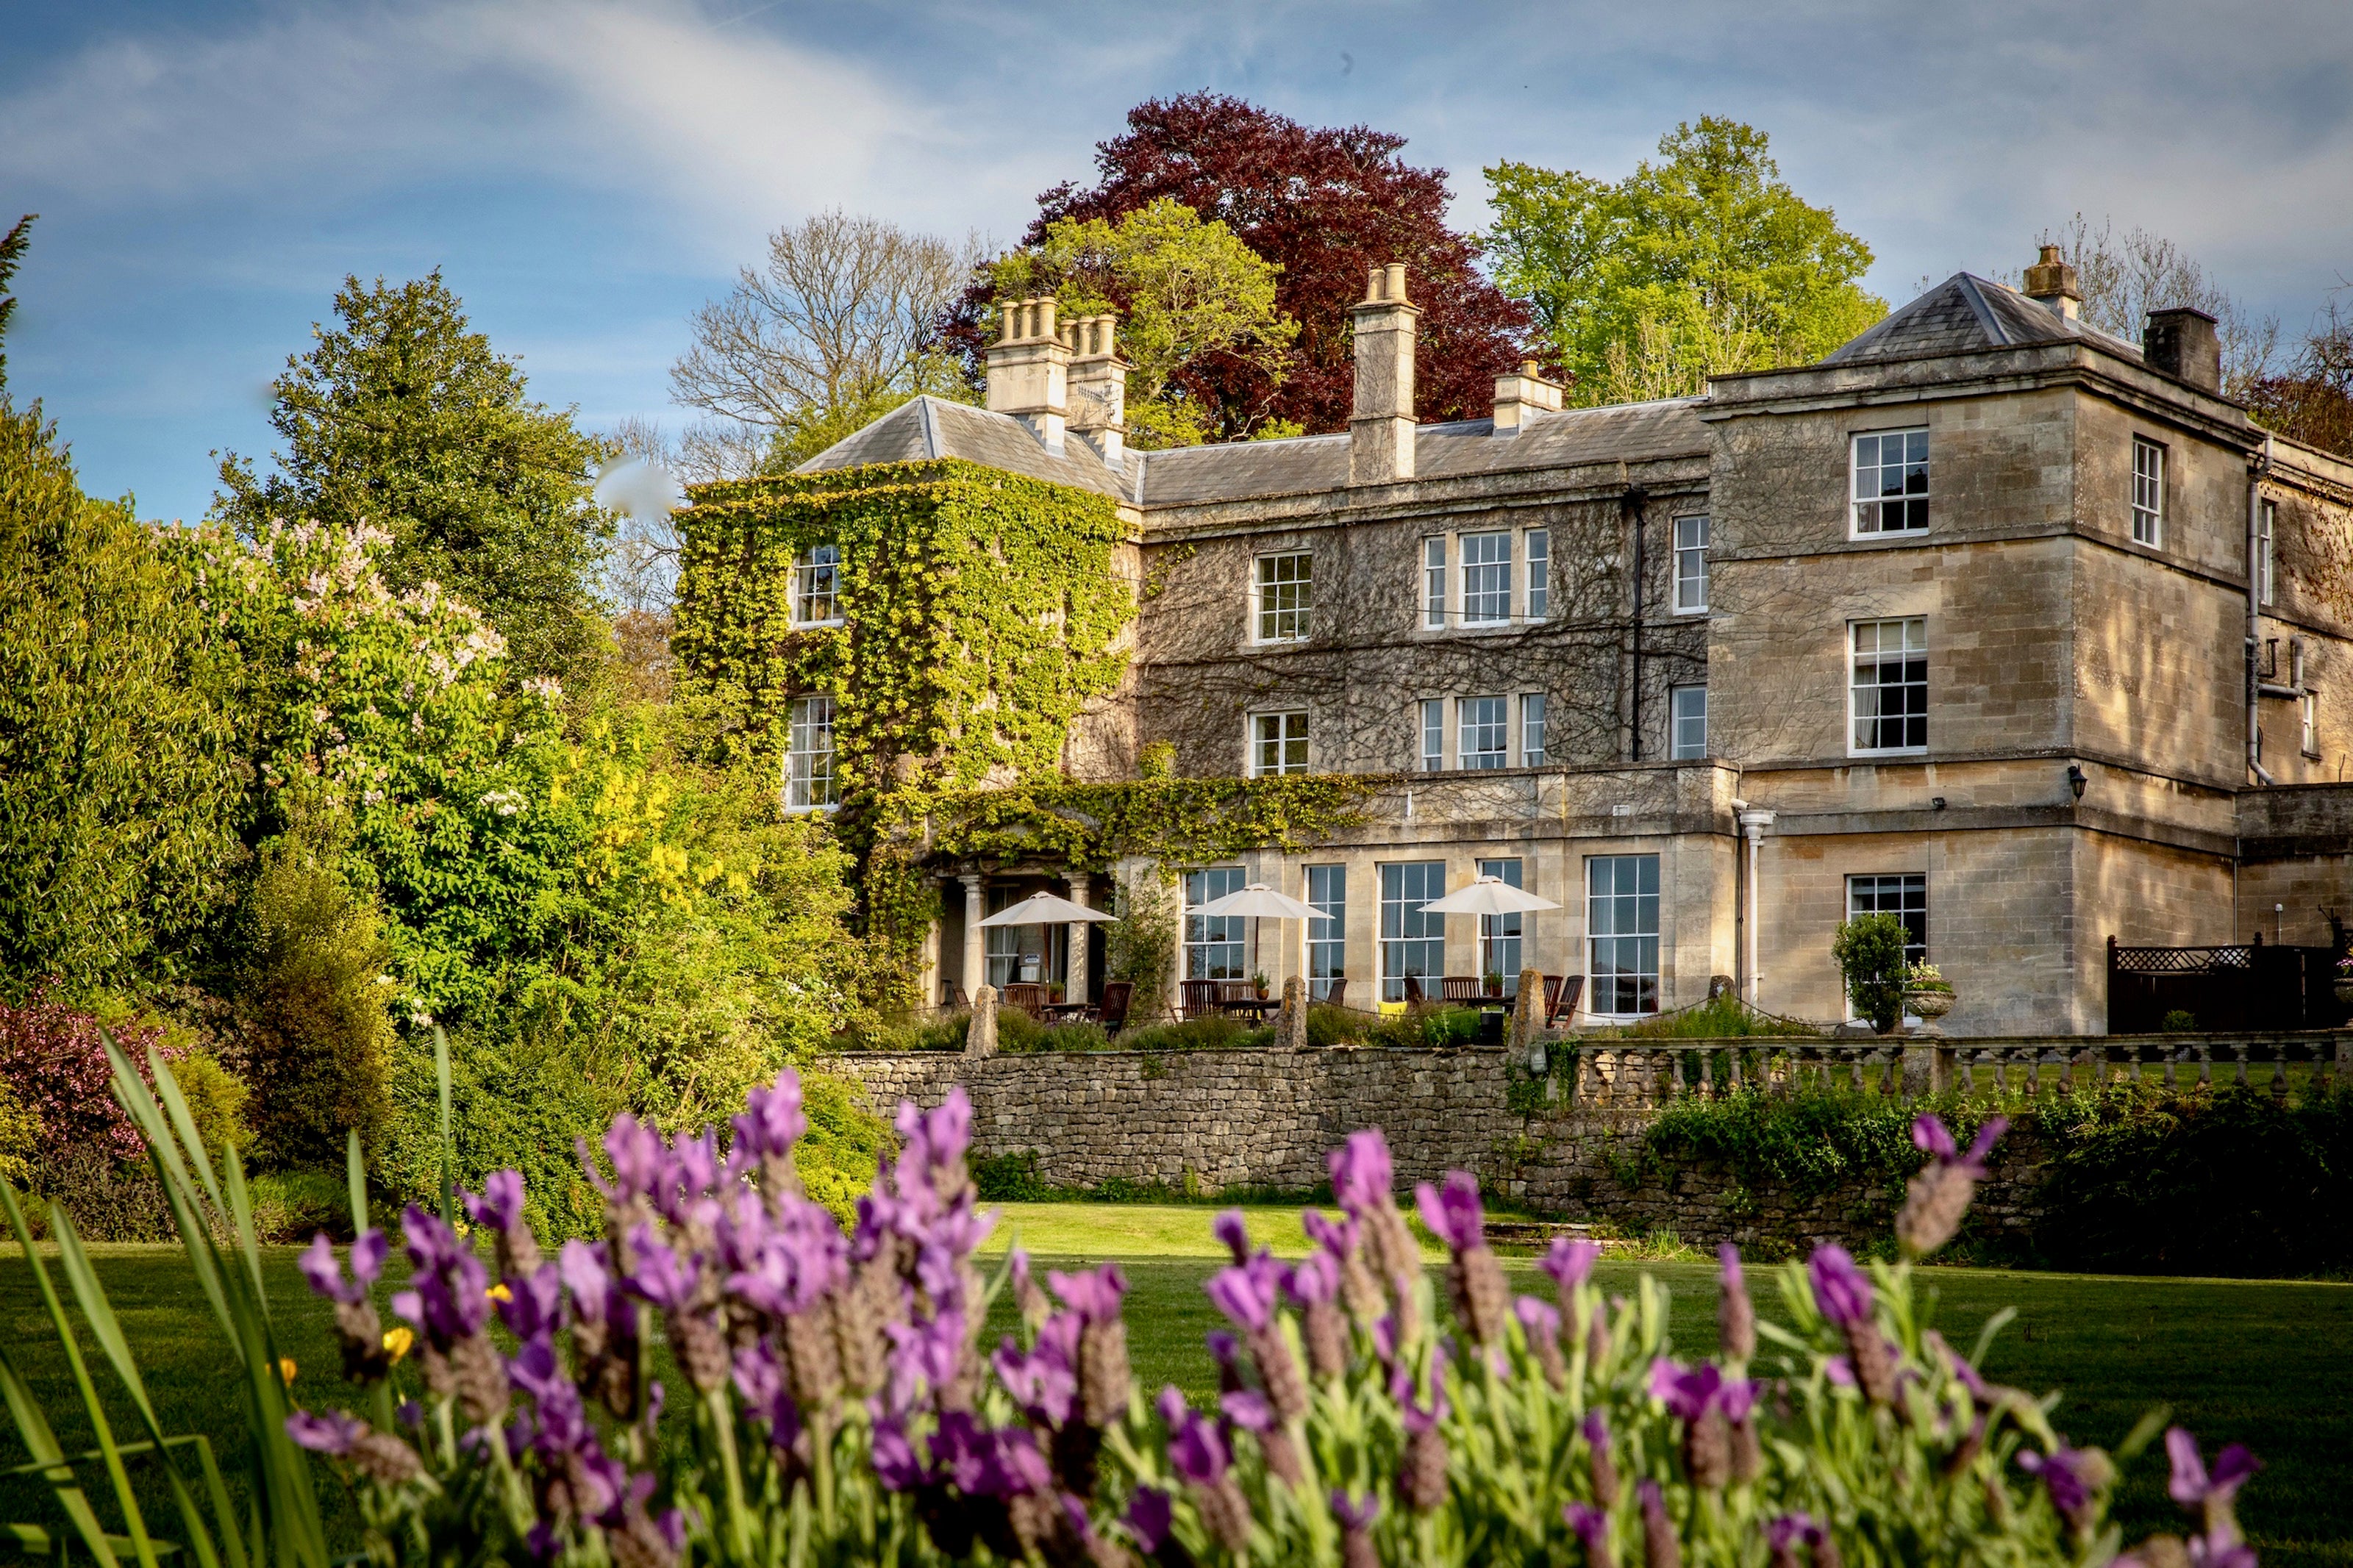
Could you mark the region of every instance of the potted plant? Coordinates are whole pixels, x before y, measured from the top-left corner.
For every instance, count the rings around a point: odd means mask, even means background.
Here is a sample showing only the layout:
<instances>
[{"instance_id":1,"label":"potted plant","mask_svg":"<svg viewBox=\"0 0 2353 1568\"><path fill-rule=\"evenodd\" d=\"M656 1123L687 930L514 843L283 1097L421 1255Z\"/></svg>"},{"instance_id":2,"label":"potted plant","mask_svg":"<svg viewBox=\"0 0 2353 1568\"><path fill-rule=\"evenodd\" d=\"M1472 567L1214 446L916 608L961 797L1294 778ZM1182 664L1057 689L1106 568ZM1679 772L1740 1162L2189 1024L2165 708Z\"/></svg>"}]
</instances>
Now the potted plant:
<instances>
[{"instance_id":1,"label":"potted plant","mask_svg":"<svg viewBox=\"0 0 2353 1568\"><path fill-rule=\"evenodd\" d=\"M1933 1020L1947 1014L1955 1003L1955 991L1935 965L1924 962L1907 965L1905 977L1905 1004L1908 1012L1925 1020Z\"/></svg>"},{"instance_id":2,"label":"potted plant","mask_svg":"<svg viewBox=\"0 0 2353 1568\"><path fill-rule=\"evenodd\" d=\"M1270 984L1268 977L1261 973L1251 975L1251 983L1259 999L1263 1000L1269 995Z\"/></svg>"},{"instance_id":3,"label":"potted plant","mask_svg":"<svg viewBox=\"0 0 2353 1568\"><path fill-rule=\"evenodd\" d=\"M2334 984L2336 995L2340 1002L2353 1004L2353 954L2338 960Z\"/></svg>"},{"instance_id":4,"label":"potted plant","mask_svg":"<svg viewBox=\"0 0 2353 1568\"><path fill-rule=\"evenodd\" d=\"M1901 919L1885 913L1870 913L1842 922L1833 939L1833 951L1849 998L1858 1016L1868 1021L1878 1035L1892 1034L1900 1024L1905 1000L1906 963L1903 954L1910 936Z\"/></svg>"}]
</instances>

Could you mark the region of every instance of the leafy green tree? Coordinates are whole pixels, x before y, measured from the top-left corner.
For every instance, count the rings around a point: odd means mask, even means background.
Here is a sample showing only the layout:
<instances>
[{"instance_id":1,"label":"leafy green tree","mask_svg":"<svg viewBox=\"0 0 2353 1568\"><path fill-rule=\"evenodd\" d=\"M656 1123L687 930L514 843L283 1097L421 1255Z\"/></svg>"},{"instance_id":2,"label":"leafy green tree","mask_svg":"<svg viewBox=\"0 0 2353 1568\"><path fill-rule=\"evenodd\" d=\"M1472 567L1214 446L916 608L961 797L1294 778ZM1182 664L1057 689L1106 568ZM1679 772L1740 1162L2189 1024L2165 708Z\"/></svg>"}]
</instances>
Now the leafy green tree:
<instances>
[{"instance_id":1,"label":"leafy green tree","mask_svg":"<svg viewBox=\"0 0 2353 1568\"><path fill-rule=\"evenodd\" d=\"M1175 384L1181 371L1212 353L1243 363L1270 388L1280 386L1298 325L1276 304L1280 267L1259 257L1225 225L1165 196L1114 220L1059 218L1048 223L1039 244L1007 254L991 266L998 302L1052 293L1065 319L1115 310L1123 315L1118 347L1131 365L1125 412L1129 441L1142 448L1193 445L1207 439L1217 413ZM1280 421L1277 427L1254 427L1252 436L1297 434L1299 426Z\"/></svg>"},{"instance_id":2,"label":"leafy green tree","mask_svg":"<svg viewBox=\"0 0 2353 1568\"><path fill-rule=\"evenodd\" d=\"M1873 254L1860 239L1840 228L1831 209L1808 205L1781 180L1764 132L1713 115L1681 126L1660 141L1658 163L1645 161L1620 183L1510 162L1488 169L1496 221L1485 238L1502 286L1529 302L1540 329L1574 380L1572 395L1582 404L1696 392L1709 374L1816 359L1869 326L1887 307L1859 286Z\"/></svg>"},{"instance_id":3,"label":"leafy green tree","mask_svg":"<svg viewBox=\"0 0 2353 1568\"><path fill-rule=\"evenodd\" d=\"M438 274L393 287L348 278L335 298L336 327L314 330L318 343L277 378L271 424L285 444L273 473L257 478L252 463L231 453L221 464L216 512L248 538L259 538L273 520L383 529L393 541L381 570L395 591L432 584L480 610L511 647L513 675L583 679L593 669L606 635L590 586L612 525L590 500L594 468L609 454L605 444L574 427L572 414L531 401L517 361L495 353Z\"/></svg>"},{"instance_id":4,"label":"leafy green tree","mask_svg":"<svg viewBox=\"0 0 2353 1568\"><path fill-rule=\"evenodd\" d=\"M229 700L237 684L232 657L217 641L199 587L154 531L134 521L130 503L89 499L37 405L20 413L0 399L0 989L14 994L54 975L70 994L132 984L173 970L191 940L228 906L242 849L236 827L243 797Z\"/></svg>"},{"instance_id":5,"label":"leafy green tree","mask_svg":"<svg viewBox=\"0 0 2353 1568\"><path fill-rule=\"evenodd\" d=\"M1862 914L1841 924L1833 937L1833 957L1839 965L1848 996L1859 1015L1882 1034L1891 1033L1902 1017L1906 968L1905 951L1910 937L1902 919L1888 913Z\"/></svg>"},{"instance_id":6,"label":"leafy green tree","mask_svg":"<svg viewBox=\"0 0 2353 1568\"><path fill-rule=\"evenodd\" d=\"M0 236L0 289L5 289L13 278L29 244L29 230L38 215L28 214L22 216L5 236ZM18 304L13 296L0 293L0 347L4 347L6 331ZM5 394L5 355L0 352L0 394Z\"/></svg>"}]
</instances>

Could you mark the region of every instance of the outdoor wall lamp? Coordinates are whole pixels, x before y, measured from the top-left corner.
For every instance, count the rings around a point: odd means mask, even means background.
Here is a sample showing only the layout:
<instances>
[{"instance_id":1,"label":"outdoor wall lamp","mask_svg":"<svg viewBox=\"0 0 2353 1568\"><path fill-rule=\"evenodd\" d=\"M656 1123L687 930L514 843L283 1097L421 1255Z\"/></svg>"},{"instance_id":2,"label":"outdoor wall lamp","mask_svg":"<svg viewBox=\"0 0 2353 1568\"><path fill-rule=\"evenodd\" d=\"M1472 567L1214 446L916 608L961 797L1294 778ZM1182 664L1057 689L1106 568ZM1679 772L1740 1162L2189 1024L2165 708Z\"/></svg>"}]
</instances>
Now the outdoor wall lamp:
<instances>
[{"instance_id":1,"label":"outdoor wall lamp","mask_svg":"<svg viewBox=\"0 0 2353 1568\"><path fill-rule=\"evenodd\" d=\"M2074 798L2079 801L2083 798L2089 778L2078 764L2071 762L2066 774L2068 784Z\"/></svg>"}]
</instances>

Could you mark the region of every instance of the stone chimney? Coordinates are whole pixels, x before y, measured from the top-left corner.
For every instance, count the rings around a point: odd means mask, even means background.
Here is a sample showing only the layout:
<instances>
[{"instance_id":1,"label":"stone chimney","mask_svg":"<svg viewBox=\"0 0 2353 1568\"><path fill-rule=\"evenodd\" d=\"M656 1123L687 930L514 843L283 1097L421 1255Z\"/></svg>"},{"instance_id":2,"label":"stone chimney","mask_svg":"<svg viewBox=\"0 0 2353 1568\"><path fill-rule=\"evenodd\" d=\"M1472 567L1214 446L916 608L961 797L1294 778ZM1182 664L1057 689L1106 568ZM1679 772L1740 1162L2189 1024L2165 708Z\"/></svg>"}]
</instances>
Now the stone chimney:
<instances>
[{"instance_id":1,"label":"stone chimney","mask_svg":"<svg viewBox=\"0 0 2353 1568\"><path fill-rule=\"evenodd\" d=\"M1072 319L1067 331L1072 352L1067 371L1069 433L1081 438L1107 468L1119 468L1124 458L1124 383L1129 365L1117 355L1115 339L1116 315L1107 314Z\"/></svg>"},{"instance_id":2,"label":"stone chimney","mask_svg":"<svg viewBox=\"0 0 2353 1568\"><path fill-rule=\"evenodd\" d=\"M1379 484L1415 477L1414 365L1419 308L1407 300L1404 264L1393 263L1370 268L1367 299L1351 309L1354 330L1355 383L1349 434L1349 482L1353 485Z\"/></svg>"},{"instance_id":3,"label":"stone chimney","mask_svg":"<svg viewBox=\"0 0 2353 1568\"><path fill-rule=\"evenodd\" d=\"M2027 296L2069 321L2078 319L2081 298L2076 269L2062 259L2059 246L2047 244L2041 246L2038 263L2024 269L2024 291Z\"/></svg>"},{"instance_id":4,"label":"stone chimney","mask_svg":"<svg viewBox=\"0 0 2353 1568\"><path fill-rule=\"evenodd\" d=\"M1544 379L1536 361L1524 361L1516 374L1498 377L1495 382L1493 435L1514 436L1525 426L1529 414L1538 410L1558 412L1563 406L1564 385Z\"/></svg>"},{"instance_id":5,"label":"stone chimney","mask_svg":"<svg viewBox=\"0 0 2353 1568\"><path fill-rule=\"evenodd\" d=\"M2209 393L2220 393L2221 358L2216 318L2194 308L2178 307L2149 311L2146 318L2143 340L2144 360L2148 366Z\"/></svg>"},{"instance_id":6,"label":"stone chimney","mask_svg":"<svg viewBox=\"0 0 2353 1568\"><path fill-rule=\"evenodd\" d=\"M1057 331L1055 299L1047 297L1008 302L1004 305L1004 336L987 349L987 408L1021 419L1050 452L1063 454L1068 405L1068 376L1071 351Z\"/></svg>"}]
</instances>

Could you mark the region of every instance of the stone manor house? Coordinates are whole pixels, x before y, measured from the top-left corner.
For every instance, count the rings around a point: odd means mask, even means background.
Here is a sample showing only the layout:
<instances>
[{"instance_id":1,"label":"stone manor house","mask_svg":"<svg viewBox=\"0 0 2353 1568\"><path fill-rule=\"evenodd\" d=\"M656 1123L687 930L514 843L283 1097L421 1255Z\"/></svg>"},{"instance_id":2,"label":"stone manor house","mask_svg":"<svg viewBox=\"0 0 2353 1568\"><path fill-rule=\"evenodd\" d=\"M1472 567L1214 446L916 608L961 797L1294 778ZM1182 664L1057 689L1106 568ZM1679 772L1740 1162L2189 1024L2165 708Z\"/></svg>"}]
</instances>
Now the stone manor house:
<instances>
[{"instance_id":1,"label":"stone manor house","mask_svg":"<svg viewBox=\"0 0 2353 1568\"><path fill-rule=\"evenodd\" d=\"M1086 714L1066 754L1077 776L1131 777L1143 749L1165 741L1188 777L1338 771L1389 775L1360 826L1308 847L1186 869L1188 905L1261 881L1317 907L1315 921L1187 919L1187 976L1305 976L1357 1008L1402 1000L1407 976L1582 974L1584 1024L1695 1003L1722 977L1766 1009L1825 1020L1844 1016L1831 936L1854 912L1894 911L1958 992L1951 1033L2103 1032L2107 945L2330 941L2330 915L2353 907L2353 793L2342 785L2353 722L2353 464L2265 434L2221 393L2215 321L2193 310L2152 312L2137 345L2080 321L2073 273L2047 247L2019 290L1958 273L1815 364L1715 378L1701 396L1573 410L1534 364L1497 380L1492 418L1420 425L1414 411L1417 310L1402 267L1376 268L1355 314L1356 400L1346 434L1142 452L1123 446L1124 367L1108 317L1058 323L1051 300L1015 305L989 357L987 410L922 397L813 458L807 470L951 456L1109 496L1130 530L1138 614L1125 686ZM934 997L1011 980L1101 982L1081 927L983 931L982 916L1043 887L1102 908L1107 887L1050 866L954 867L926 965ZM1487 873L1561 906L1519 918L1430 915L1421 906ZM797 767L829 742L815 722L796 729Z\"/></svg>"}]
</instances>

